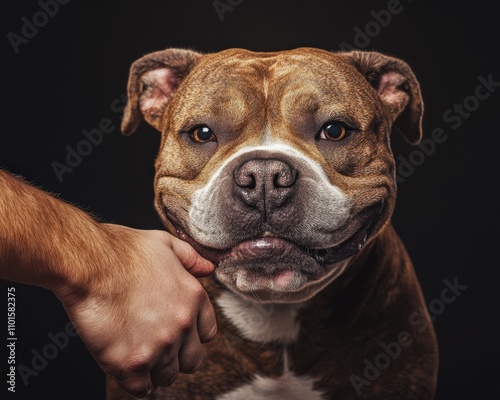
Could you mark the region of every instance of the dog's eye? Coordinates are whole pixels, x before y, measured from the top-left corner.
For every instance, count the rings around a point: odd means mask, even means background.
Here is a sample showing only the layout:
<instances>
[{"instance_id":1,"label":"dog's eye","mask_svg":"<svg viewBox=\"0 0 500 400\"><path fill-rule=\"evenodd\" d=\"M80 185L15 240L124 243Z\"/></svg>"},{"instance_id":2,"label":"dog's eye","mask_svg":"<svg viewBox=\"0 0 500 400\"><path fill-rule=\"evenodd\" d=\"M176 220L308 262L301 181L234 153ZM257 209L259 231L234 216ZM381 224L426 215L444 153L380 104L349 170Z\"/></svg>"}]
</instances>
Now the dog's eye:
<instances>
[{"instance_id":1,"label":"dog's eye","mask_svg":"<svg viewBox=\"0 0 500 400\"><path fill-rule=\"evenodd\" d=\"M323 126L318 136L319 139L326 139L336 141L343 139L346 135L348 131L347 127L343 124L339 122L329 122Z\"/></svg>"},{"instance_id":2,"label":"dog's eye","mask_svg":"<svg viewBox=\"0 0 500 400\"><path fill-rule=\"evenodd\" d=\"M195 128L193 130L189 132L191 139L195 142L200 143L204 143L214 141L216 141L216 137L212 130L208 127L206 126L203 126Z\"/></svg>"}]
</instances>

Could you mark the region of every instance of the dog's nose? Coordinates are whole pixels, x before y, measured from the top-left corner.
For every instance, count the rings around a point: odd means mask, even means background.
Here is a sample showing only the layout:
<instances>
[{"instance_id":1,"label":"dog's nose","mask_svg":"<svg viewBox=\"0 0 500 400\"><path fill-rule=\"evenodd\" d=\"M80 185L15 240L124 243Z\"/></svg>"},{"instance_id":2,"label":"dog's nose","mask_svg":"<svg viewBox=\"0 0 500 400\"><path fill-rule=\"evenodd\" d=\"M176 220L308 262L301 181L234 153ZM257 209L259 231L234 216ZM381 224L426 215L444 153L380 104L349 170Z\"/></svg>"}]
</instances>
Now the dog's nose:
<instances>
[{"instance_id":1,"label":"dog's nose","mask_svg":"<svg viewBox=\"0 0 500 400\"><path fill-rule=\"evenodd\" d=\"M283 207L293 196L294 191L298 176L298 171L286 162L276 159L252 159L244 163L234 170L234 193L245 205L259 209L262 213L266 214L276 208Z\"/></svg>"}]
</instances>

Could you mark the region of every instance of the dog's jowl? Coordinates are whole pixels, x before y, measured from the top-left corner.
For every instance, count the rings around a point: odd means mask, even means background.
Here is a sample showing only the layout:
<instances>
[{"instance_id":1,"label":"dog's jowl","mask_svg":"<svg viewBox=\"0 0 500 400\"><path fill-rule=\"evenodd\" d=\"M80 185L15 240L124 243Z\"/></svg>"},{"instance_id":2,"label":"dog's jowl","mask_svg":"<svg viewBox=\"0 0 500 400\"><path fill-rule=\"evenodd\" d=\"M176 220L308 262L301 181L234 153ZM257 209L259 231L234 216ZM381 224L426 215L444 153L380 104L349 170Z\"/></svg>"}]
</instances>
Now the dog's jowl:
<instances>
[{"instance_id":1,"label":"dog's jowl","mask_svg":"<svg viewBox=\"0 0 500 400\"><path fill-rule=\"evenodd\" d=\"M143 118L163 134L156 164L155 207L168 230L193 246L203 256L217 263L215 275L201 280L216 309L219 331L215 339L204 345L205 360L198 373L180 376L172 386L157 390L153 399L282 400L333 399L433 399L436 382L437 348L433 328L418 333L408 319L425 304L413 267L404 247L390 222L396 199L395 164L390 145L390 130L395 124L410 144L420 142L423 107L418 82L408 65L400 60L371 52L333 53L309 47L274 53L256 53L236 48L209 55L186 50L168 49L145 56L132 65L122 129L125 134L134 133ZM366 374L366 360L376 360L388 343L398 343L405 335L394 356L373 374ZM129 398L110 379L108 383L108 400ZM430 322L427 312L422 317Z\"/></svg>"}]
</instances>

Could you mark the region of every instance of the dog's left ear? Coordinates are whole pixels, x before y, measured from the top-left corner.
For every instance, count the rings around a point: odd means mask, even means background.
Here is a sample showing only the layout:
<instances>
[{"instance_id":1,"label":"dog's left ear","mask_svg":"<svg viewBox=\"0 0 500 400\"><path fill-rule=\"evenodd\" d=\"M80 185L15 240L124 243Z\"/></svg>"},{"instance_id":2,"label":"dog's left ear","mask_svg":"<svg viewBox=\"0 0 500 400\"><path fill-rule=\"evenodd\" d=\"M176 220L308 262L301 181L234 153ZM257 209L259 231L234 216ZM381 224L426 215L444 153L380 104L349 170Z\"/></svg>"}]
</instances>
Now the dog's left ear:
<instances>
[{"instance_id":1,"label":"dog's left ear","mask_svg":"<svg viewBox=\"0 0 500 400\"><path fill-rule=\"evenodd\" d=\"M121 126L122 134L131 135L136 130L143 118L150 124L158 130L162 130L163 115L168 102L184 79L196 64L202 54L189 50L172 48L149 54L135 61L131 66L128 84L128 99Z\"/></svg>"},{"instance_id":2,"label":"dog's left ear","mask_svg":"<svg viewBox=\"0 0 500 400\"><path fill-rule=\"evenodd\" d=\"M351 51L343 54L351 60L356 68L368 81L374 88L387 108L389 112L395 127L400 130L404 138L411 144L418 144L421 140L422 132L423 103L419 84L414 74L409 66L401 60L394 58L375 52L355 51Z\"/></svg>"}]
</instances>

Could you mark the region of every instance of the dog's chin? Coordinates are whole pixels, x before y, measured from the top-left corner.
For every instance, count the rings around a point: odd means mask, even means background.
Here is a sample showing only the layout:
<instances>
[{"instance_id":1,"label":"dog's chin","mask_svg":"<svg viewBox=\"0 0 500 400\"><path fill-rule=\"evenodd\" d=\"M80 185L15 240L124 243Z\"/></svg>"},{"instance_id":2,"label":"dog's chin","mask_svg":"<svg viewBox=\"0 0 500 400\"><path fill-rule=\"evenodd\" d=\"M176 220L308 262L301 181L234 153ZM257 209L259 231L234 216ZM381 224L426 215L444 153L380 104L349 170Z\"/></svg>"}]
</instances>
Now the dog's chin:
<instances>
[{"instance_id":1,"label":"dog's chin","mask_svg":"<svg viewBox=\"0 0 500 400\"><path fill-rule=\"evenodd\" d=\"M361 249L366 241L368 233L365 225L347 240L333 247L322 249L307 249L282 238L267 236L246 240L228 249L222 250L207 247L196 241L175 223L179 238L189 243L204 257L216 263L217 267L215 273L216 278L227 287L241 296L251 301L268 302L302 302L312 297L318 292L342 273L351 257Z\"/></svg>"},{"instance_id":2,"label":"dog's chin","mask_svg":"<svg viewBox=\"0 0 500 400\"><path fill-rule=\"evenodd\" d=\"M217 279L234 292L250 301L284 303L302 302L312 297L329 283L342 273L347 263L347 259L329 266L322 265L310 255L298 246L281 239L259 239L244 242L236 247L225 257L221 259L215 273Z\"/></svg>"},{"instance_id":3,"label":"dog's chin","mask_svg":"<svg viewBox=\"0 0 500 400\"><path fill-rule=\"evenodd\" d=\"M319 280L325 273L325 268L314 259L310 254L300 247L286 240L272 237L263 237L242 242L235 246L220 259L216 271L216 277L227 286L239 292L252 294L254 296L264 292L274 294L279 297L298 291L309 282Z\"/></svg>"}]
</instances>

